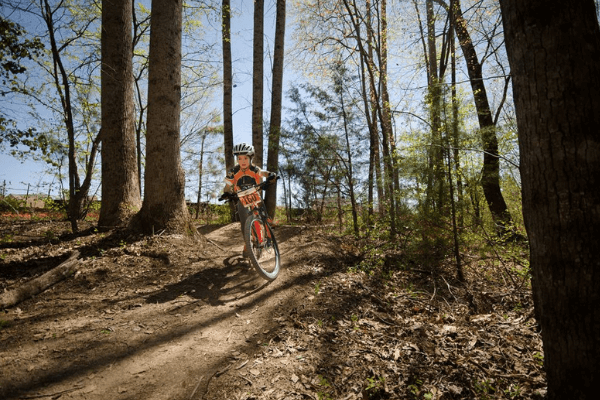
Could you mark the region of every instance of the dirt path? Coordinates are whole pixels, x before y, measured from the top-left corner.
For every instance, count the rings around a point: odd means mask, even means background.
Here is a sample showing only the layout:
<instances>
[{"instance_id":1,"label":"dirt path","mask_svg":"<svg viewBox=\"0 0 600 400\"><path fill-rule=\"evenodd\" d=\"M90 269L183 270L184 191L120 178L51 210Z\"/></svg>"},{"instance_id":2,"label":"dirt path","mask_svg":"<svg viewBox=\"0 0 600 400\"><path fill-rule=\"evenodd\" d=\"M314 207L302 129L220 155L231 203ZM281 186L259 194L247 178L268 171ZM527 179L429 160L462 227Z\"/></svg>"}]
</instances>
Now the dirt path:
<instances>
[{"instance_id":1,"label":"dirt path","mask_svg":"<svg viewBox=\"0 0 600 400\"><path fill-rule=\"evenodd\" d=\"M384 253L376 245L367 256L363 242L334 235L319 227L280 226L275 229L284 264L279 278L267 284L241 259L239 224L199 229L206 236L193 240L178 236L135 237L123 232L101 233L91 228L78 236L68 235L68 223L13 221L7 224L0 220L0 290L12 288L59 265L76 249L81 253L77 274L33 298L0 312L0 399L239 400L530 399L543 399L546 386L540 335L537 330L526 275L507 277L507 270L474 258L466 267L467 283L456 282L451 262L434 267L426 261L416 262L396 252Z\"/></svg>"},{"instance_id":2,"label":"dirt path","mask_svg":"<svg viewBox=\"0 0 600 400\"><path fill-rule=\"evenodd\" d=\"M183 238L169 237L137 242L133 239L121 239L120 246L86 257L76 277L9 311L3 317L6 327L0 331L0 398L129 399L204 399L211 381L232 367L238 371L253 367L252 357L270 337L270 333L283 313L298 306L307 297L306 286L313 276L308 260L333 251L330 246L317 244L303 235L301 227L278 227L276 231L282 254L282 273L273 283L267 283L240 257L239 224L231 224L206 233L206 241L203 246ZM94 244L86 247L89 255Z\"/></svg>"}]
</instances>

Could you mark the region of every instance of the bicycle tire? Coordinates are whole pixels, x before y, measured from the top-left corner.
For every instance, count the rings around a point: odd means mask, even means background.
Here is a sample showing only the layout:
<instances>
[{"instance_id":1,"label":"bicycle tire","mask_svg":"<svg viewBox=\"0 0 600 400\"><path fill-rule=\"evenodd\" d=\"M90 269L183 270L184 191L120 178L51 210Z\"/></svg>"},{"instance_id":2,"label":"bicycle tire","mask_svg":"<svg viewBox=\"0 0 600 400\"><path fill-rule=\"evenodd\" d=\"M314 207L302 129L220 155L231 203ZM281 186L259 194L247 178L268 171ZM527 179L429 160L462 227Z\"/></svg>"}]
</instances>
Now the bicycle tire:
<instances>
[{"instance_id":1,"label":"bicycle tire","mask_svg":"<svg viewBox=\"0 0 600 400\"><path fill-rule=\"evenodd\" d=\"M266 279L271 281L276 278L280 270L280 255L276 240L270 225L264 221L260 216L251 213L246 220L245 225L245 239L246 246L249 251L248 257L252 265L261 276Z\"/></svg>"}]
</instances>

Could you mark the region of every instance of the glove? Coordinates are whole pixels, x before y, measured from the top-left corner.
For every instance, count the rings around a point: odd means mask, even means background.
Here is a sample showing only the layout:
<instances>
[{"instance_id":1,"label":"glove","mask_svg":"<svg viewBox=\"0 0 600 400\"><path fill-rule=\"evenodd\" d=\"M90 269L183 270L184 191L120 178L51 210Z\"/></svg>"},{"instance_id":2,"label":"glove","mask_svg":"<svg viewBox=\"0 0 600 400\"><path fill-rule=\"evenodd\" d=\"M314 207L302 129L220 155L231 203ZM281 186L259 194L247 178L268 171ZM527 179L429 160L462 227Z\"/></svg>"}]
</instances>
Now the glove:
<instances>
[{"instance_id":1,"label":"glove","mask_svg":"<svg viewBox=\"0 0 600 400\"><path fill-rule=\"evenodd\" d=\"M230 194L225 192L225 193L222 194L218 199L218 201L222 201L227 200L230 196Z\"/></svg>"},{"instance_id":2,"label":"glove","mask_svg":"<svg viewBox=\"0 0 600 400\"><path fill-rule=\"evenodd\" d=\"M277 175L274 173L272 172L268 175L267 180L267 181L271 181L277 178Z\"/></svg>"}]
</instances>

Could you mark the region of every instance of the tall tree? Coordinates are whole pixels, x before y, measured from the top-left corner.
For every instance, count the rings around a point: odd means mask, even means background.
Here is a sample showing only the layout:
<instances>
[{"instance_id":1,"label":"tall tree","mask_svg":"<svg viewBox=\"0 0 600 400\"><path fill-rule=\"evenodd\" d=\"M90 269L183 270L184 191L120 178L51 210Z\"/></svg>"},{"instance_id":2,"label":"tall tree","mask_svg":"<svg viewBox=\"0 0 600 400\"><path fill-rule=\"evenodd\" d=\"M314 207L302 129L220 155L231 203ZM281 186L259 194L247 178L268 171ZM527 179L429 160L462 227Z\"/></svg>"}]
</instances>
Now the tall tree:
<instances>
[{"instance_id":1,"label":"tall tree","mask_svg":"<svg viewBox=\"0 0 600 400\"><path fill-rule=\"evenodd\" d=\"M152 7L149 58L148 109L146 144L146 164L144 184L144 200L138 216L142 230L149 233L161 230L187 232L191 219L185 203L185 182L183 170L181 166L180 144L181 67L182 23L182 0L152 0Z\"/></svg>"},{"instance_id":2,"label":"tall tree","mask_svg":"<svg viewBox=\"0 0 600 400\"><path fill-rule=\"evenodd\" d=\"M399 178L397 164L395 140L393 130L390 99L389 100L387 67L388 63L388 40L387 7L387 0L381 0L379 13L380 19L379 23L380 29L378 33L379 41L378 55L379 71L379 84L381 99L381 106L379 110L379 116L383 141L384 163L387 167L385 172L387 176L389 191L388 200L390 203L389 213L390 223L390 235L394 238L397 232L398 202Z\"/></svg>"},{"instance_id":3,"label":"tall tree","mask_svg":"<svg viewBox=\"0 0 600 400\"><path fill-rule=\"evenodd\" d=\"M85 216L85 207L92 178L94 164L100 141L100 134L95 137L86 163L85 176L82 183L79 175L77 159L78 155L76 139L77 133L76 131L73 100L71 93L73 84L64 62L63 53L70 43L82 37L87 31L87 27L94 21L93 17L83 22L83 26L75 29L74 38L65 38L55 26L55 15L64 16L69 12L61 7L65 6L60 3L53 8L47 0L39 0L40 13L43 19L47 29L53 63L50 70L56 91L60 99L62 117L67 134L68 148L68 170L69 192L68 207L67 211L73 233L78 231L78 221ZM63 39L62 45L58 39Z\"/></svg>"},{"instance_id":4,"label":"tall tree","mask_svg":"<svg viewBox=\"0 0 600 400\"><path fill-rule=\"evenodd\" d=\"M139 188L135 129L134 124L132 49L132 0L102 0L102 32L101 36L102 50L101 90L102 120L102 204L99 221L100 226L112 227L124 225L135 212L139 211L141 200Z\"/></svg>"},{"instance_id":5,"label":"tall tree","mask_svg":"<svg viewBox=\"0 0 600 400\"><path fill-rule=\"evenodd\" d=\"M349 19L349 23L354 35L344 35L356 38L355 46L359 48L360 63L365 70L365 76L369 82L369 101L370 107L365 107L365 116L372 111L372 117L366 116L371 136L370 141L370 162L375 164L375 167L370 167L369 175L376 173L379 198L380 212L383 204L390 205L387 209L390 221L390 236L396 236L397 201L396 196L399 186L399 178L396 163L396 149L393 131L391 106L389 97L387 69L388 61L388 54L387 1L376 1L371 8L371 2L366 2L366 12L360 9L356 1L342 0L346 11L345 18ZM387 193L384 197L379 176L379 140L377 129L377 122L380 127L384 170L382 176ZM362 36L362 24L367 33L366 38ZM374 19L373 15L379 17ZM366 89L366 84L362 86Z\"/></svg>"},{"instance_id":6,"label":"tall tree","mask_svg":"<svg viewBox=\"0 0 600 400\"><path fill-rule=\"evenodd\" d=\"M281 131L282 98L283 94L284 50L284 45L286 17L286 0L277 0L277 5L275 35L273 70L272 92L271 105L271 116L269 128L269 132L267 158L267 170L277 172L279 168L279 151ZM277 185L272 185L268 187L265 196L265 203L268 214L274 218L275 214L277 198Z\"/></svg>"},{"instance_id":7,"label":"tall tree","mask_svg":"<svg viewBox=\"0 0 600 400\"><path fill-rule=\"evenodd\" d=\"M263 60L264 54L264 0L254 0L254 22L253 45L253 74L252 97L252 140L255 151L253 163L263 168L263 92L264 64Z\"/></svg>"},{"instance_id":8,"label":"tall tree","mask_svg":"<svg viewBox=\"0 0 600 400\"><path fill-rule=\"evenodd\" d=\"M530 243L531 266L533 274L532 283L536 313L541 327L545 356L544 360L548 383L547 399L591 399L596 397L596 387L600 379L600 342L600 178L600 63L600 29L592 0L500 0L508 57L513 77L513 87L519 134L524 217Z\"/></svg>"},{"instance_id":9,"label":"tall tree","mask_svg":"<svg viewBox=\"0 0 600 400\"><path fill-rule=\"evenodd\" d=\"M222 0L222 34L223 68L223 112L224 146L224 155L227 171L234 167L235 162L233 154L233 123L232 100L232 90L233 86L232 79L232 65L231 42L231 9L230 0Z\"/></svg>"},{"instance_id":10,"label":"tall tree","mask_svg":"<svg viewBox=\"0 0 600 400\"><path fill-rule=\"evenodd\" d=\"M483 146L483 165L481 175L481 184L488 207L500 233L504 233L506 229L511 223L512 219L500 187L500 169L498 140L496 134L496 123L494 119L489 101L483 76L483 67L470 34L467 28L467 22L463 16L460 0L452 0L452 9L449 13L465 59L468 73L476 108ZM448 10L449 5L440 0L436 0Z\"/></svg>"},{"instance_id":11,"label":"tall tree","mask_svg":"<svg viewBox=\"0 0 600 400\"><path fill-rule=\"evenodd\" d=\"M443 158L441 118L442 106L442 83L444 79L445 61L443 57L439 57L439 71L438 67L438 53L436 25L437 16L433 6L433 0L427 0L425 5L426 9L426 28L423 28L419 17L419 23L424 56L427 69L427 77L428 87L427 102L429 106L429 123L431 131L430 145L428 147L428 167L427 174L425 208L426 212L435 211L441 212L444 205L445 194L444 163ZM417 15L420 14L417 1L413 0ZM444 43L441 47L443 52L445 48Z\"/></svg>"}]
</instances>

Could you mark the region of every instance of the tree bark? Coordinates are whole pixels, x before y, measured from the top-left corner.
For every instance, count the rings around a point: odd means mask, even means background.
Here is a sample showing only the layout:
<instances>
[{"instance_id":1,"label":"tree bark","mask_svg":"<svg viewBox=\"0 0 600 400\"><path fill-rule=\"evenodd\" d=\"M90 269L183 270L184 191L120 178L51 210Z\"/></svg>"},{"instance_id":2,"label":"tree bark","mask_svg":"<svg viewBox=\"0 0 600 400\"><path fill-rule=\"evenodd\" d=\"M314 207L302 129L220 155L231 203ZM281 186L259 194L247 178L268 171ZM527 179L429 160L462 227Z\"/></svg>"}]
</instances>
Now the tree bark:
<instances>
[{"instance_id":1,"label":"tree bark","mask_svg":"<svg viewBox=\"0 0 600 400\"><path fill-rule=\"evenodd\" d=\"M132 0L102 0L102 69L101 73L102 141L102 204L100 212L99 225L106 227L124 226L141 206L141 198L139 188L135 129L134 122L132 48Z\"/></svg>"},{"instance_id":2,"label":"tree bark","mask_svg":"<svg viewBox=\"0 0 600 400\"><path fill-rule=\"evenodd\" d=\"M390 236L394 239L397 233L397 191L399 188L399 178L396 159L396 151L394 135L392 128L391 109L389 98L387 79L387 59L388 55L387 42L387 0L380 1L380 25L379 38L380 42L379 55L379 69L380 73L379 82L381 98L381 106L379 113L382 137L383 137L384 163L386 166L386 176L389 181L388 185L389 189L389 199Z\"/></svg>"},{"instance_id":3,"label":"tree bark","mask_svg":"<svg viewBox=\"0 0 600 400\"><path fill-rule=\"evenodd\" d=\"M460 1L454 0L454 7L451 14L455 31L467 64L467 68L479 122L484 151L481 184L489 209L500 233L505 233L506 228L510 225L512 219L500 187L500 167L498 149L498 141L496 135L496 127L492 115L482 74L482 66L478 58L477 53L467 29L467 25L462 13Z\"/></svg>"},{"instance_id":4,"label":"tree bark","mask_svg":"<svg viewBox=\"0 0 600 400\"><path fill-rule=\"evenodd\" d=\"M224 151L224 155L226 167L226 171L232 170L235 164L233 153L233 144L232 93L233 84L232 79L232 64L231 41L231 9L230 0L222 0L222 37L223 59L223 105Z\"/></svg>"},{"instance_id":5,"label":"tree bark","mask_svg":"<svg viewBox=\"0 0 600 400\"><path fill-rule=\"evenodd\" d=\"M286 17L286 0L277 0L277 8L275 34L273 69L272 97L271 106L271 115L267 156L267 170L274 172L278 172L279 166L278 162L281 131L282 98L283 94L284 52L284 45ZM272 184L267 189L265 195L265 204L269 215L274 219L276 210L277 198L277 184Z\"/></svg>"},{"instance_id":6,"label":"tree bark","mask_svg":"<svg viewBox=\"0 0 600 400\"><path fill-rule=\"evenodd\" d=\"M44 291L50 287L68 277L73 275L79 263L78 257L80 251L74 251L68 259L53 269L36 278L31 280L16 288L0 295L0 309L3 309L14 306Z\"/></svg>"},{"instance_id":7,"label":"tree bark","mask_svg":"<svg viewBox=\"0 0 600 400\"><path fill-rule=\"evenodd\" d=\"M61 56L61 48L55 36L54 15L55 10L52 10L48 0L40 0L40 8L47 27L53 61L53 68L52 73L55 87L60 98L63 117L68 138L68 157L69 195L67 211L68 217L71 224L71 228L73 232L78 232L78 220L84 217L83 209L87 199L87 188L89 188L89 181L87 187L81 185L78 169L75 138L76 136L71 98L71 84ZM91 156L87 164L93 166L94 160ZM95 157L97 148L92 147L92 152ZM94 145L97 145L98 141L94 141Z\"/></svg>"},{"instance_id":8,"label":"tree bark","mask_svg":"<svg viewBox=\"0 0 600 400\"><path fill-rule=\"evenodd\" d=\"M562 0L500 0L507 52L513 77L513 87L519 133L520 161L523 190L523 209L530 245L533 290L536 313L541 327L548 387L547 399L591 399L597 396L597 384L600 380L600 306L600 172L600 56L600 31L593 0L566 1Z\"/></svg>"},{"instance_id":9,"label":"tree bark","mask_svg":"<svg viewBox=\"0 0 600 400\"><path fill-rule=\"evenodd\" d=\"M264 0L254 0L254 23L253 46L253 84L252 107L252 140L255 151L255 155L253 159L253 163L261 168L263 167L263 87L264 71L263 73L264 64L263 60L264 54Z\"/></svg>"},{"instance_id":10,"label":"tree bark","mask_svg":"<svg viewBox=\"0 0 600 400\"><path fill-rule=\"evenodd\" d=\"M181 67L182 13L182 0L152 0L152 8L149 59L148 102L146 146L146 164L144 186L144 199L138 222L145 233L153 233L164 230L171 232L186 233L191 232L190 227L191 217L185 203L185 187L184 172L181 166L180 149Z\"/></svg>"}]
</instances>

